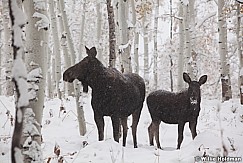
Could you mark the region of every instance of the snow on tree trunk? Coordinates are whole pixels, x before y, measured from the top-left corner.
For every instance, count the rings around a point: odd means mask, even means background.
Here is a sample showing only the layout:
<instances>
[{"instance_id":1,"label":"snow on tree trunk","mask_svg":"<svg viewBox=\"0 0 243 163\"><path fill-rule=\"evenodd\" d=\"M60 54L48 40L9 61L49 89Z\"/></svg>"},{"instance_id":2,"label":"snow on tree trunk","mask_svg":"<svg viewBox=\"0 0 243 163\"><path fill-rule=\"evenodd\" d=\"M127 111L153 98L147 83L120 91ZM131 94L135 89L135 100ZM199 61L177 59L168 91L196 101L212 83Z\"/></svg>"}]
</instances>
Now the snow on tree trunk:
<instances>
[{"instance_id":1,"label":"snow on tree trunk","mask_svg":"<svg viewBox=\"0 0 243 163\"><path fill-rule=\"evenodd\" d=\"M183 16L183 7L181 3L179 3L179 14L178 14L180 19L179 20L179 45L178 62L178 73L177 86L177 90L179 91L183 89L184 88L183 79L183 75L182 77L183 72L184 64L184 35Z\"/></svg>"},{"instance_id":2,"label":"snow on tree trunk","mask_svg":"<svg viewBox=\"0 0 243 163\"><path fill-rule=\"evenodd\" d=\"M157 41L158 33L158 24L159 8L159 0L157 0L155 6L154 22L154 32L153 36L154 42L154 56L153 54L154 60L154 66L153 70L154 82L153 90L157 90L158 86L158 72L157 74L158 68L157 64L158 60L157 62L158 54L158 45Z\"/></svg>"},{"instance_id":3,"label":"snow on tree trunk","mask_svg":"<svg viewBox=\"0 0 243 163\"><path fill-rule=\"evenodd\" d=\"M83 109L83 104L82 100L85 100L82 98L84 98L80 91L80 82L75 81L73 84L74 86L74 91L76 100L76 104L78 117L79 127L80 135L85 135L86 131L86 126ZM74 65L75 63L76 57L74 49L74 46L71 34L68 23L66 12L63 0L59 0L60 10L62 14L63 23L64 27L64 30L66 34L67 38L67 41L69 52L70 50L69 54L71 54L71 65ZM65 61L68 61L68 59L66 58L67 60Z\"/></svg>"},{"instance_id":4,"label":"snow on tree trunk","mask_svg":"<svg viewBox=\"0 0 243 163\"><path fill-rule=\"evenodd\" d=\"M60 41L58 35L57 21L55 12L54 11L54 1L49 1L50 18L51 20L50 22L54 45L53 47L53 51L55 56L55 74L56 72L55 79L55 84L56 88L57 98L61 99L61 94L60 87L61 73L61 58L60 45Z\"/></svg>"},{"instance_id":5,"label":"snow on tree trunk","mask_svg":"<svg viewBox=\"0 0 243 163\"><path fill-rule=\"evenodd\" d=\"M221 75L222 93L222 100L223 102L228 100L232 98L232 94L230 78L230 70L229 72L230 66L228 62L227 39L227 28L225 11L224 10L225 0L218 0L218 22L219 40L219 51L221 63Z\"/></svg>"},{"instance_id":6,"label":"snow on tree trunk","mask_svg":"<svg viewBox=\"0 0 243 163\"><path fill-rule=\"evenodd\" d=\"M116 57L116 41L115 28L114 13L113 6L111 4L111 0L107 0L106 2L107 2L108 21L109 27L109 67L115 67Z\"/></svg>"},{"instance_id":7,"label":"snow on tree trunk","mask_svg":"<svg viewBox=\"0 0 243 163\"><path fill-rule=\"evenodd\" d=\"M129 33L127 21L128 21L128 11L129 9L128 2L123 0L119 0L118 5L118 12L119 22L118 20L119 28L119 32L120 42L121 40L119 47L119 54L120 54L122 59L122 63L123 67L122 68L122 72L132 72L131 61L130 50L131 52L131 44L129 40Z\"/></svg>"},{"instance_id":8,"label":"snow on tree trunk","mask_svg":"<svg viewBox=\"0 0 243 163\"><path fill-rule=\"evenodd\" d=\"M101 38L102 30L102 14L103 16L102 11L101 2L99 1L98 0L96 6L97 20L97 24L96 31L97 29L96 33L97 43L96 42L97 46L97 55L98 53L97 57L103 64L104 60L104 57L102 53L102 42Z\"/></svg>"},{"instance_id":9,"label":"snow on tree trunk","mask_svg":"<svg viewBox=\"0 0 243 163\"><path fill-rule=\"evenodd\" d=\"M30 120L26 119L31 117L25 114L31 112L34 114L31 108L27 108L28 104L29 106L27 75L27 71L25 65L23 61L24 48L22 38L22 29L26 22L25 16L21 9L18 6L16 0L9 0L10 17L12 24L12 30L13 28L12 35L13 59L13 66L12 71L13 79L16 89L16 104L15 125L12 138L11 157L11 163L18 163L31 162L35 161L37 163L42 163L43 161L40 145L34 141L28 141L28 146L31 150L26 151L22 152L21 148L26 147L24 142L22 145L21 138L25 128L31 129L35 125ZM22 154L26 154L27 152L28 154L29 161L25 160ZM28 134L33 134L33 130L29 130ZM40 135L37 128L35 134ZM24 124L24 121L28 121L29 124Z\"/></svg>"},{"instance_id":10,"label":"snow on tree trunk","mask_svg":"<svg viewBox=\"0 0 243 163\"><path fill-rule=\"evenodd\" d=\"M3 0L3 4L2 2L3 8L3 18L4 36L4 42L3 47L4 51L3 60L4 63L3 64L5 76L6 82L4 85L4 94L8 96L12 96L14 93L14 85L12 81L11 73L13 58L11 43L11 32L9 24L10 22L9 15L9 11L8 0Z\"/></svg>"},{"instance_id":11,"label":"snow on tree trunk","mask_svg":"<svg viewBox=\"0 0 243 163\"><path fill-rule=\"evenodd\" d=\"M236 2L237 8L237 25L236 29L237 43L237 48L240 64L240 72L239 77L240 93L240 101L243 106L243 44L242 40L243 32L242 28L243 28L241 25L241 18L240 7L240 3L238 2Z\"/></svg>"},{"instance_id":12,"label":"snow on tree trunk","mask_svg":"<svg viewBox=\"0 0 243 163\"><path fill-rule=\"evenodd\" d=\"M30 86L29 90L30 89L33 93L33 97L30 97L30 106L33 110L35 115L36 121L40 124L42 123L43 111L44 106L45 88L46 67L48 48L49 21L46 10L47 9L47 5L46 1L39 0L30 1L23 1L24 8L27 18L28 23L26 25L26 39L25 43L26 49L25 60L27 65L27 69L29 73L28 76L28 82ZM37 141L40 145L41 141L41 137L36 137ZM41 134L41 127L37 125L37 129ZM34 78L38 78L38 80L32 79Z\"/></svg>"}]
</instances>

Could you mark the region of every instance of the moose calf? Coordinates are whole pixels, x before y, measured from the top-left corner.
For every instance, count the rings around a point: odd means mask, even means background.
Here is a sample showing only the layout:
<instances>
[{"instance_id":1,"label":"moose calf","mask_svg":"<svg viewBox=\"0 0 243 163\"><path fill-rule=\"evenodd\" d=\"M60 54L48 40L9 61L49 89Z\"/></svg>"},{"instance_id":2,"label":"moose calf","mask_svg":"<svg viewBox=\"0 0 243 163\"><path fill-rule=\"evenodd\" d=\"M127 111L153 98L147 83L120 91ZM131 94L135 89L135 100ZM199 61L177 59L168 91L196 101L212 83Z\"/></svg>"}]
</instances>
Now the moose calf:
<instances>
[{"instance_id":1,"label":"moose calf","mask_svg":"<svg viewBox=\"0 0 243 163\"><path fill-rule=\"evenodd\" d=\"M159 138L159 126L162 121L169 124L178 124L178 140L177 149L180 149L181 144L183 140L183 136L184 126L186 122L189 122L189 127L191 131L192 136L193 140L197 135L196 130L197 120L200 110L201 95L200 90L200 86L207 81L207 74L200 77L199 81L191 81L191 79L187 73L183 73L183 78L185 82L189 84L189 86L187 90L181 92L175 93L162 90L158 90L151 93L149 95L147 98L147 104L152 120L152 121L148 129L150 145L154 145L153 139L155 138L157 145L157 147L161 149Z\"/></svg>"}]
</instances>

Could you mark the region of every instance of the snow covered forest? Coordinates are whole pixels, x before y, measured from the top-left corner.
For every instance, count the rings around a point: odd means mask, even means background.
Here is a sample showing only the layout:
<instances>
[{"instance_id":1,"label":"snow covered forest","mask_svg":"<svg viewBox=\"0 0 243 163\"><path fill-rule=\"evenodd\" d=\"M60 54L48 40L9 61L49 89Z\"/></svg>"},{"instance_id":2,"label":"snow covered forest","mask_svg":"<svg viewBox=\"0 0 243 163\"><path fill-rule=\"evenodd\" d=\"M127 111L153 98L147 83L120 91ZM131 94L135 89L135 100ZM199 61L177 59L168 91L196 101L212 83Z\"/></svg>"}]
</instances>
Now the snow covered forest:
<instances>
[{"instance_id":1,"label":"snow covered forest","mask_svg":"<svg viewBox=\"0 0 243 163\"><path fill-rule=\"evenodd\" d=\"M161 163L226 162L243 162L243 13L243 0L237 0L72 0L0 0L0 163L108 163ZM150 145L148 131L151 119L145 99L137 130L138 149L133 147L132 130L132 117L128 117L127 123L128 129L126 148L122 146L122 137L118 144L113 138L112 121L110 117L105 117L104 141L98 141L98 132L91 103L92 93L91 86L77 80L70 83L63 80L63 74L65 70L79 62L88 55L86 50L96 46L98 60L102 62L105 67L115 68L122 73L137 73L145 80L146 96L156 90L165 90L178 93L189 86L183 79L183 72L187 72L192 80L197 80L203 75L207 75L207 82L201 86L201 109L197 121L197 136L193 139L187 122L185 126L184 137L180 150L176 149L178 130L176 124L161 123L159 129L162 149Z\"/></svg>"}]
</instances>

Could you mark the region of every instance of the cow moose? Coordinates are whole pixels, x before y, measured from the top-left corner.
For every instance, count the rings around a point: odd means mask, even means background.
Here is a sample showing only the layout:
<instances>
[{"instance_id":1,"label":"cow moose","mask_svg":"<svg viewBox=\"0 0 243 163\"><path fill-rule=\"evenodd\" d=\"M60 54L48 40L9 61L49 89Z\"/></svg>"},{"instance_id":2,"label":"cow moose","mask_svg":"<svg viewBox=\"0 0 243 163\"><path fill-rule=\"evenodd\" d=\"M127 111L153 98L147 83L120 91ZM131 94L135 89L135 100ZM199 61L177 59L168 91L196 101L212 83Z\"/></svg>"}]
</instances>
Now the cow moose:
<instances>
[{"instance_id":1,"label":"cow moose","mask_svg":"<svg viewBox=\"0 0 243 163\"><path fill-rule=\"evenodd\" d=\"M89 48L85 47L87 55L83 60L71 67L66 70L63 75L63 80L69 82L73 82L76 78L80 81L83 86L83 91L88 93L88 85L92 90L92 96L91 103L94 114L94 119L98 129L98 140L100 141L104 140L104 116L110 116L112 121L113 133L113 137L115 141L119 142L119 135L120 121L123 129L123 146L126 146L127 129L127 119L129 115L132 115L133 120L132 123L132 131L134 146L134 148L137 148L137 136L136 138L137 127L139 120L145 97L145 84L143 78L136 74L132 73L128 73L124 74L120 73L117 69L113 68L107 68L96 58L97 52L95 47Z\"/></svg>"},{"instance_id":2,"label":"cow moose","mask_svg":"<svg viewBox=\"0 0 243 163\"><path fill-rule=\"evenodd\" d=\"M154 136L157 144L157 147L161 149L159 138L159 126L162 121L169 124L178 124L178 134L177 149L180 149L183 140L183 136L184 126L186 122L189 122L189 126L193 140L197 135L196 130L198 115L199 117L201 97L200 86L207 81L207 74L200 77L199 81L191 81L191 79L187 73L183 73L183 78L185 82L189 84L189 88L185 90L177 93L175 93L163 90L158 90L153 92L148 95L147 99L147 103L148 109L152 119L150 126L148 127L149 139L150 145L154 145Z\"/></svg>"}]
</instances>

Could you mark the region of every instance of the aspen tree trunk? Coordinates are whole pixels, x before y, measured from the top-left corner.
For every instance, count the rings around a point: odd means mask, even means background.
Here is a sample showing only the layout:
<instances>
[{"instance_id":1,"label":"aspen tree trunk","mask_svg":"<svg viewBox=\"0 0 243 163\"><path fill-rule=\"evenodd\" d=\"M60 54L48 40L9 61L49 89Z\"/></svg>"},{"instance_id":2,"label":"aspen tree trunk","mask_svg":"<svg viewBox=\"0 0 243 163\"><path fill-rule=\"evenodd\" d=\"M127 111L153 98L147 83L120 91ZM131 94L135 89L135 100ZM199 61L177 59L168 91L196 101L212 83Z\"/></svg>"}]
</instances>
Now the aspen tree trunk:
<instances>
[{"instance_id":1,"label":"aspen tree trunk","mask_svg":"<svg viewBox=\"0 0 243 163\"><path fill-rule=\"evenodd\" d=\"M33 2L33 0L29 0L31 1L24 1L23 3L27 18L28 24L26 24L26 50L25 59L27 64L27 68L28 72L29 72L37 68L41 69L41 78L39 79L39 83L35 83L39 87L37 92L36 99L30 101L30 105L29 105L33 110L35 114L36 121L40 124L42 124L42 119L44 104L45 90L46 64L48 49L48 42L49 24L49 20L47 16L47 5L46 1L37 1ZM45 7L43 8L39 8L39 4L37 3L42 3L44 2ZM41 137L37 137L33 139L36 140L40 144L41 142ZM37 24L41 21L40 20L47 24L44 27L43 24ZM38 128L39 133L41 133L41 127L37 125L37 130ZM34 12L35 14L36 16L34 16Z\"/></svg>"},{"instance_id":2,"label":"aspen tree trunk","mask_svg":"<svg viewBox=\"0 0 243 163\"><path fill-rule=\"evenodd\" d=\"M11 30L9 25L10 21L9 16L9 11L8 0L3 0L3 18L4 36L4 42L3 47L4 51L3 64L5 76L6 82L4 85L4 94L7 96L12 96L14 93L14 85L12 81L11 72L12 65L13 59L12 49L11 44Z\"/></svg>"},{"instance_id":3,"label":"aspen tree trunk","mask_svg":"<svg viewBox=\"0 0 243 163\"><path fill-rule=\"evenodd\" d=\"M158 35L157 37L158 33L158 24L159 8L159 0L157 0L155 6L154 24L154 36L153 34L154 42L154 66L153 70L154 82L153 90L157 90L158 86L158 72L157 74L158 68L157 64L158 60L157 62L158 54L158 46L157 39Z\"/></svg>"},{"instance_id":4,"label":"aspen tree trunk","mask_svg":"<svg viewBox=\"0 0 243 163\"><path fill-rule=\"evenodd\" d=\"M241 24L241 18L240 7L240 3L238 2L236 2L237 8L237 25L236 29L237 43L237 48L240 64L240 72L239 77L240 93L240 101L243 106L243 44L242 40L243 32L242 28L243 28Z\"/></svg>"},{"instance_id":5,"label":"aspen tree trunk","mask_svg":"<svg viewBox=\"0 0 243 163\"><path fill-rule=\"evenodd\" d=\"M131 52L131 45L129 42L129 33L127 21L128 21L128 14L129 6L127 1L123 0L119 0L118 6L119 22L119 28L120 38L121 42L120 42L123 47L120 49L119 50L121 55L123 68L122 71L123 72L132 72L131 59L130 50Z\"/></svg>"},{"instance_id":6,"label":"aspen tree trunk","mask_svg":"<svg viewBox=\"0 0 243 163\"><path fill-rule=\"evenodd\" d=\"M54 45L54 49L55 61L55 74L56 72L55 79L55 84L56 88L57 98L61 99L61 93L59 85L60 84L61 76L61 58L60 45L60 41L58 35L57 21L55 12L54 11L54 1L52 0L50 0L49 3L50 16L51 20L50 22L51 26L52 33Z\"/></svg>"},{"instance_id":7,"label":"aspen tree trunk","mask_svg":"<svg viewBox=\"0 0 243 163\"><path fill-rule=\"evenodd\" d=\"M184 37L184 33L183 18L183 7L181 3L179 3L179 19L180 17L179 22L179 51L178 56L179 54L178 59L178 74L177 85L177 89L178 91L182 90L184 86L183 83L183 77L182 73L183 74L184 58L184 41L185 41Z\"/></svg>"},{"instance_id":8,"label":"aspen tree trunk","mask_svg":"<svg viewBox=\"0 0 243 163\"><path fill-rule=\"evenodd\" d=\"M196 41L195 28L195 19L196 15L195 10L194 4L195 6L195 0L190 0L189 3L189 12L190 10L189 15L190 15L189 18L190 18L189 25L189 29L191 40L191 51L190 53L191 57L190 61L191 59L190 67L191 65L191 79L193 80L197 80L198 72L197 60L198 56L196 52L195 45Z\"/></svg>"},{"instance_id":9,"label":"aspen tree trunk","mask_svg":"<svg viewBox=\"0 0 243 163\"><path fill-rule=\"evenodd\" d=\"M58 16L58 22L61 35L61 38L59 38L61 45L64 58L64 68L65 70L70 67L73 63L71 64L72 57L71 53L70 55L68 49L67 34L64 29L64 24L63 17L64 16ZM73 96L74 94L74 84L72 83L65 82L64 87L66 88L64 88L67 93L68 96ZM58 0L56 4L56 8L58 12L59 13L62 13L63 14L61 15L65 14L61 12L63 12L64 12L63 10L61 11L60 6L60 1ZM70 44L69 46L71 46Z\"/></svg>"},{"instance_id":10,"label":"aspen tree trunk","mask_svg":"<svg viewBox=\"0 0 243 163\"><path fill-rule=\"evenodd\" d=\"M143 19L143 26L144 42L144 78L146 87L146 91L149 91L149 63L148 48L148 26L149 24L147 20L147 15L145 12Z\"/></svg>"},{"instance_id":11,"label":"aspen tree trunk","mask_svg":"<svg viewBox=\"0 0 243 163\"><path fill-rule=\"evenodd\" d=\"M2 29L1 29L0 30L0 95L2 95L2 84L3 80L2 75L2 68L3 70L2 63L2 46L3 48L2 43ZM0 20L1 25L2 24L2 21ZM1 27L0 25L0 29Z\"/></svg>"},{"instance_id":12,"label":"aspen tree trunk","mask_svg":"<svg viewBox=\"0 0 243 163\"><path fill-rule=\"evenodd\" d=\"M132 23L134 26L134 56L135 68L134 72L138 74L139 74L139 57L138 53L139 41L139 34L137 25L136 16L135 4L134 0L131 0L132 16Z\"/></svg>"},{"instance_id":13,"label":"aspen tree trunk","mask_svg":"<svg viewBox=\"0 0 243 163\"><path fill-rule=\"evenodd\" d=\"M173 20L172 9L173 11L172 6L172 0L170 0L170 47L171 45L170 50L170 55L169 53L170 62L170 67L171 65L170 69L170 73L171 87L171 92L175 91L174 90L173 83L173 73L172 68L173 64L172 55L173 51L172 53L172 40L173 36L172 33L173 29L172 31L173 27Z\"/></svg>"},{"instance_id":14,"label":"aspen tree trunk","mask_svg":"<svg viewBox=\"0 0 243 163\"><path fill-rule=\"evenodd\" d=\"M25 14L22 12L12 12L18 10L16 9L22 10L17 7L17 4L15 0L9 0L9 6L10 12L9 10L10 17L12 24L13 29L12 36L13 57L14 61L12 71L14 84L16 88L16 106L15 123L12 140L11 153L11 162L14 163L21 162L23 161L23 157L21 152L21 148L20 139L22 134L23 126L23 119L24 111L28 104L28 98L26 98L28 90L27 89L26 84L27 86L27 80L26 82L27 75L25 66L22 57L23 59L24 48L21 37L18 32L23 30L22 29L24 24L25 24L25 20L16 20L16 17ZM18 72L21 72L16 70L20 68L22 69L21 73ZM15 14L17 13L18 15ZM19 88L22 87L21 89Z\"/></svg>"},{"instance_id":15,"label":"aspen tree trunk","mask_svg":"<svg viewBox=\"0 0 243 163\"><path fill-rule=\"evenodd\" d=\"M116 43L115 28L114 13L113 6L111 4L111 0L107 0L107 8L108 16L109 32L109 67L115 67L116 57Z\"/></svg>"},{"instance_id":16,"label":"aspen tree trunk","mask_svg":"<svg viewBox=\"0 0 243 163\"><path fill-rule=\"evenodd\" d=\"M77 57L78 62L80 61L82 53L82 49L84 48L83 39L84 35L85 21L85 16L86 16L85 12L86 4L86 0L83 0L82 12L83 10L81 17L81 24L80 35L80 39L79 43L80 43L78 56Z\"/></svg>"},{"instance_id":17,"label":"aspen tree trunk","mask_svg":"<svg viewBox=\"0 0 243 163\"><path fill-rule=\"evenodd\" d=\"M218 22L219 40L219 51L221 63L221 74L222 92L222 100L223 102L228 100L232 98L231 84L230 80L230 76L229 72L230 66L228 62L227 63L228 58L227 43L227 32L226 17L224 9L225 1L226 0L218 0Z\"/></svg>"},{"instance_id":18,"label":"aspen tree trunk","mask_svg":"<svg viewBox=\"0 0 243 163\"><path fill-rule=\"evenodd\" d=\"M51 74L52 69L51 58L51 51L49 48L47 55L47 75L46 73L47 77L46 75L47 90L47 97L52 98L53 98L53 91L52 82L53 84Z\"/></svg>"},{"instance_id":19,"label":"aspen tree trunk","mask_svg":"<svg viewBox=\"0 0 243 163\"><path fill-rule=\"evenodd\" d=\"M74 89L76 101L77 112L79 125L79 132L81 136L85 135L86 131L86 125L84 116L83 105L83 101L82 103L83 97L81 97L80 86L80 82L75 81L74 84ZM64 2L63 0L59 0L60 5L60 9L62 14L64 29L65 32L67 37L67 42L70 53L68 54L71 54L71 65L74 65L75 63L76 56L75 55L73 40L72 41L71 33L69 27L66 13L65 9Z\"/></svg>"},{"instance_id":20,"label":"aspen tree trunk","mask_svg":"<svg viewBox=\"0 0 243 163\"><path fill-rule=\"evenodd\" d=\"M96 5L97 19L96 35L97 41L97 55L98 53L97 57L103 64L104 62L104 58L102 54L102 42L101 38L102 30L102 15L103 15L102 11L101 2L98 1Z\"/></svg>"},{"instance_id":21,"label":"aspen tree trunk","mask_svg":"<svg viewBox=\"0 0 243 163\"><path fill-rule=\"evenodd\" d=\"M187 72L188 72L191 77L192 75L191 58L191 54L192 48L191 44L190 27L189 25L190 21L190 15L189 4L187 4L183 6L184 23L185 35L185 52L187 67Z\"/></svg>"}]
</instances>

